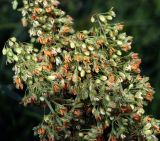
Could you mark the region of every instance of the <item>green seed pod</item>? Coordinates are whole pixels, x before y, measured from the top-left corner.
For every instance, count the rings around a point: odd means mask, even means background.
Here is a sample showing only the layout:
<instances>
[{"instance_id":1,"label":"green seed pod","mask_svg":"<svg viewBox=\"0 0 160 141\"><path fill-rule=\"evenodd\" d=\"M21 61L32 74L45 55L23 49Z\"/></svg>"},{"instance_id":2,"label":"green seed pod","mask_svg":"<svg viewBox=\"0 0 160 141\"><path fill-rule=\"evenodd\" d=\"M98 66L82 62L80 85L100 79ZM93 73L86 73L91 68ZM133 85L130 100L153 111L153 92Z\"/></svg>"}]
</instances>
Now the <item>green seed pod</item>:
<instances>
[{"instance_id":1,"label":"green seed pod","mask_svg":"<svg viewBox=\"0 0 160 141\"><path fill-rule=\"evenodd\" d=\"M18 59L17 55L14 55L13 58L17 63Z\"/></svg>"},{"instance_id":2,"label":"green seed pod","mask_svg":"<svg viewBox=\"0 0 160 141\"><path fill-rule=\"evenodd\" d=\"M124 73L120 72L119 73L119 74L122 78L124 81L126 78L126 77Z\"/></svg>"},{"instance_id":3,"label":"green seed pod","mask_svg":"<svg viewBox=\"0 0 160 141\"><path fill-rule=\"evenodd\" d=\"M84 53L87 57L88 55L89 57L90 53L89 51L85 51Z\"/></svg>"},{"instance_id":4,"label":"green seed pod","mask_svg":"<svg viewBox=\"0 0 160 141\"><path fill-rule=\"evenodd\" d=\"M30 54L29 56L28 54L25 58L28 60L32 59L31 58Z\"/></svg>"},{"instance_id":5,"label":"green seed pod","mask_svg":"<svg viewBox=\"0 0 160 141\"><path fill-rule=\"evenodd\" d=\"M22 49L17 47L14 49L17 54L20 54L22 51Z\"/></svg>"},{"instance_id":6,"label":"green seed pod","mask_svg":"<svg viewBox=\"0 0 160 141\"><path fill-rule=\"evenodd\" d=\"M91 22L94 23L95 21L95 19L92 15L91 20Z\"/></svg>"},{"instance_id":7,"label":"green seed pod","mask_svg":"<svg viewBox=\"0 0 160 141\"><path fill-rule=\"evenodd\" d=\"M105 22L106 22L106 20L105 16L101 15L99 15L99 17L100 21Z\"/></svg>"},{"instance_id":8,"label":"green seed pod","mask_svg":"<svg viewBox=\"0 0 160 141\"><path fill-rule=\"evenodd\" d=\"M107 18L106 16L107 20L112 20L113 19L112 16L107 16Z\"/></svg>"},{"instance_id":9,"label":"green seed pod","mask_svg":"<svg viewBox=\"0 0 160 141\"><path fill-rule=\"evenodd\" d=\"M88 46L88 49L91 51L95 50L94 49L94 47L92 46Z\"/></svg>"},{"instance_id":10,"label":"green seed pod","mask_svg":"<svg viewBox=\"0 0 160 141\"><path fill-rule=\"evenodd\" d=\"M14 37L13 37L9 39L13 42L16 42L16 38Z\"/></svg>"},{"instance_id":11,"label":"green seed pod","mask_svg":"<svg viewBox=\"0 0 160 141\"><path fill-rule=\"evenodd\" d=\"M75 48L75 43L71 42L70 41L70 46L71 48Z\"/></svg>"},{"instance_id":12,"label":"green seed pod","mask_svg":"<svg viewBox=\"0 0 160 141\"><path fill-rule=\"evenodd\" d=\"M83 70L82 69L80 74L82 78L83 77L85 76L85 71Z\"/></svg>"},{"instance_id":13,"label":"green seed pod","mask_svg":"<svg viewBox=\"0 0 160 141\"><path fill-rule=\"evenodd\" d=\"M45 99L44 98L44 97L41 97L39 98L42 103Z\"/></svg>"},{"instance_id":14,"label":"green seed pod","mask_svg":"<svg viewBox=\"0 0 160 141\"><path fill-rule=\"evenodd\" d=\"M121 56L122 54L122 53L119 49L117 52L117 55Z\"/></svg>"},{"instance_id":15,"label":"green seed pod","mask_svg":"<svg viewBox=\"0 0 160 141\"><path fill-rule=\"evenodd\" d=\"M105 76L101 76L101 78L99 78L103 81L106 81L107 79L107 77Z\"/></svg>"},{"instance_id":16,"label":"green seed pod","mask_svg":"<svg viewBox=\"0 0 160 141\"><path fill-rule=\"evenodd\" d=\"M101 80L100 79L96 79L96 84L100 84L101 82Z\"/></svg>"},{"instance_id":17,"label":"green seed pod","mask_svg":"<svg viewBox=\"0 0 160 141\"><path fill-rule=\"evenodd\" d=\"M13 46L14 44L14 42L10 40L8 42L9 46Z\"/></svg>"},{"instance_id":18,"label":"green seed pod","mask_svg":"<svg viewBox=\"0 0 160 141\"><path fill-rule=\"evenodd\" d=\"M110 62L112 66L116 67L117 65L117 63L112 59L110 59Z\"/></svg>"},{"instance_id":19,"label":"green seed pod","mask_svg":"<svg viewBox=\"0 0 160 141\"><path fill-rule=\"evenodd\" d=\"M113 60L114 59L118 58L118 56L114 54L115 55L112 55Z\"/></svg>"},{"instance_id":20,"label":"green seed pod","mask_svg":"<svg viewBox=\"0 0 160 141\"><path fill-rule=\"evenodd\" d=\"M144 127L143 129L145 130L149 130L152 126L151 123L147 123Z\"/></svg>"},{"instance_id":21,"label":"green seed pod","mask_svg":"<svg viewBox=\"0 0 160 141\"><path fill-rule=\"evenodd\" d=\"M5 48L4 47L2 51L3 55L6 55L7 53L7 49Z\"/></svg>"},{"instance_id":22,"label":"green seed pod","mask_svg":"<svg viewBox=\"0 0 160 141\"><path fill-rule=\"evenodd\" d=\"M105 115L105 110L102 108L100 108L100 113L103 115Z\"/></svg>"},{"instance_id":23,"label":"green seed pod","mask_svg":"<svg viewBox=\"0 0 160 141\"><path fill-rule=\"evenodd\" d=\"M12 50L9 50L7 54L10 58L11 56L12 58L13 54Z\"/></svg>"},{"instance_id":24,"label":"green seed pod","mask_svg":"<svg viewBox=\"0 0 160 141\"><path fill-rule=\"evenodd\" d=\"M83 49L86 49L86 44L83 43L82 46Z\"/></svg>"},{"instance_id":25,"label":"green seed pod","mask_svg":"<svg viewBox=\"0 0 160 141\"><path fill-rule=\"evenodd\" d=\"M44 121L47 122L49 121L49 116L44 116Z\"/></svg>"},{"instance_id":26,"label":"green seed pod","mask_svg":"<svg viewBox=\"0 0 160 141\"><path fill-rule=\"evenodd\" d=\"M32 79L31 81L30 79L28 82L29 85L32 85L33 83Z\"/></svg>"},{"instance_id":27,"label":"green seed pod","mask_svg":"<svg viewBox=\"0 0 160 141\"><path fill-rule=\"evenodd\" d=\"M151 130L145 130L144 133L146 136L152 135L153 131Z\"/></svg>"},{"instance_id":28,"label":"green seed pod","mask_svg":"<svg viewBox=\"0 0 160 141\"><path fill-rule=\"evenodd\" d=\"M54 75L50 76L47 76L46 79L50 81L52 81L56 79L56 76Z\"/></svg>"},{"instance_id":29,"label":"green seed pod","mask_svg":"<svg viewBox=\"0 0 160 141\"><path fill-rule=\"evenodd\" d=\"M117 41L117 45L122 46L123 44L123 42L119 40Z\"/></svg>"},{"instance_id":30,"label":"green seed pod","mask_svg":"<svg viewBox=\"0 0 160 141\"><path fill-rule=\"evenodd\" d=\"M79 137L83 137L85 135L81 132L79 132Z\"/></svg>"}]
</instances>

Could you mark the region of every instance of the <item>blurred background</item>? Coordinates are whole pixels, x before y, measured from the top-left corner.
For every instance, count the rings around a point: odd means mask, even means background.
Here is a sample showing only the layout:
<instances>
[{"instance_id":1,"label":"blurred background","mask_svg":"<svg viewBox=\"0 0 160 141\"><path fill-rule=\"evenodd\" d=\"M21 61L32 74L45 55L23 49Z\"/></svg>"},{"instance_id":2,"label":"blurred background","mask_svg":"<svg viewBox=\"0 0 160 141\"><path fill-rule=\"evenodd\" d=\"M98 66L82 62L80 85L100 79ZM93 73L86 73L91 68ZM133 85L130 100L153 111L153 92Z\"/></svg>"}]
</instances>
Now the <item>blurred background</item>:
<instances>
[{"instance_id":1,"label":"blurred background","mask_svg":"<svg viewBox=\"0 0 160 141\"><path fill-rule=\"evenodd\" d=\"M142 59L142 63L141 67L143 75L150 77L150 81L156 92L154 96L154 100L150 105L146 107L147 114L152 115L155 117L160 119L159 109L160 105L160 0L119 0L64 0L66 1L61 0L62 4L60 6L74 18L75 25L75 29L79 30L88 29L90 28L90 18L93 13L99 13L108 11L112 6L117 14L115 22L121 22L125 24L125 30L129 36L130 35L134 37L133 48L132 50L139 53ZM40 116L37 114L37 110L32 107L25 107L19 104L24 92L17 91L12 83L12 78L13 74L12 70L12 66L6 66L6 62L5 57L3 57L0 51L0 140L7 141L9 140L14 141L34 141L37 139L33 136L32 127L37 125L41 120ZM27 29L24 29L21 25L21 15L19 12L12 10L11 0L0 0L0 49L4 47L6 41L9 37L13 36L17 37L19 41L28 41L29 39Z\"/></svg>"}]
</instances>

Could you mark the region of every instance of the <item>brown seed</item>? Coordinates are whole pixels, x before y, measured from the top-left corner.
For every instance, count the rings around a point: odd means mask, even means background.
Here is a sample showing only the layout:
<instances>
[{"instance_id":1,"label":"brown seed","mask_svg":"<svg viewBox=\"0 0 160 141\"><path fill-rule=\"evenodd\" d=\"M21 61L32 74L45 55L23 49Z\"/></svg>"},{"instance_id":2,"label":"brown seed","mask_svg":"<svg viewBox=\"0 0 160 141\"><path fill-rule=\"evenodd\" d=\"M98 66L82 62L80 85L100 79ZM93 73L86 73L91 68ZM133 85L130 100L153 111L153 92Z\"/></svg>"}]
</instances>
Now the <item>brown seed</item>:
<instances>
[{"instance_id":1,"label":"brown seed","mask_svg":"<svg viewBox=\"0 0 160 141\"><path fill-rule=\"evenodd\" d=\"M132 59L138 59L139 57L138 58L138 53L134 53L131 55Z\"/></svg>"},{"instance_id":2,"label":"brown seed","mask_svg":"<svg viewBox=\"0 0 160 141\"><path fill-rule=\"evenodd\" d=\"M52 8L50 7L48 7L45 9L47 13L50 13L52 10Z\"/></svg>"},{"instance_id":3,"label":"brown seed","mask_svg":"<svg viewBox=\"0 0 160 141\"><path fill-rule=\"evenodd\" d=\"M59 111L60 115L63 116L67 113L67 108L65 106L63 109L62 107Z\"/></svg>"},{"instance_id":4,"label":"brown seed","mask_svg":"<svg viewBox=\"0 0 160 141\"><path fill-rule=\"evenodd\" d=\"M53 87L54 92L56 93L60 92L60 86L58 84L54 84Z\"/></svg>"},{"instance_id":5,"label":"brown seed","mask_svg":"<svg viewBox=\"0 0 160 141\"><path fill-rule=\"evenodd\" d=\"M47 131L43 128L39 128L37 132L39 135L44 135L46 132Z\"/></svg>"},{"instance_id":6,"label":"brown seed","mask_svg":"<svg viewBox=\"0 0 160 141\"><path fill-rule=\"evenodd\" d=\"M119 30L123 30L124 26L125 25L123 25L119 23L118 25L117 23L117 29Z\"/></svg>"},{"instance_id":7,"label":"brown seed","mask_svg":"<svg viewBox=\"0 0 160 141\"><path fill-rule=\"evenodd\" d=\"M51 57L52 56L52 52L48 50L45 50L43 51L45 55Z\"/></svg>"},{"instance_id":8,"label":"brown seed","mask_svg":"<svg viewBox=\"0 0 160 141\"><path fill-rule=\"evenodd\" d=\"M141 116L139 114L135 114L132 116L133 120L134 120L138 122L140 122L141 118Z\"/></svg>"},{"instance_id":9,"label":"brown seed","mask_svg":"<svg viewBox=\"0 0 160 141\"><path fill-rule=\"evenodd\" d=\"M102 39L98 39L96 42L97 45L102 46L104 44L104 40Z\"/></svg>"},{"instance_id":10,"label":"brown seed","mask_svg":"<svg viewBox=\"0 0 160 141\"><path fill-rule=\"evenodd\" d=\"M78 33L77 36L78 39L82 41L82 39L83 41L85 37L83 33Z\"/></svg>"},{"instance_id":11,"label":"brown seed","mask_svg":"<svg viewBox=\"0 0 160 141\"><path fill-rule=\"evenodd\" d=\"M40 8L39 7L35 7L34 9L34 13L35 13L39 14L40 12Z\"/></svg>"},{"instance_id":12,"label":"brown seed","mask_svg":"<svg viewBox=\"0 0 160 141\"><path fill-rule=\"evenodd\" d=\"M145 97L146 100L150 102L152 101L153 97L153 93L149 92L148 92Z\"/></svg>"},{"instance_id":13,"label":"brown seed","mask_svg":"<svg viewBox=\"0 0 160 141\"><path fill-rule=\"evenodd\" d=\"M78 117L81 116L81 111L78 109L77 108L74 112L74 115Z\"/></svg>"}]
</instances>

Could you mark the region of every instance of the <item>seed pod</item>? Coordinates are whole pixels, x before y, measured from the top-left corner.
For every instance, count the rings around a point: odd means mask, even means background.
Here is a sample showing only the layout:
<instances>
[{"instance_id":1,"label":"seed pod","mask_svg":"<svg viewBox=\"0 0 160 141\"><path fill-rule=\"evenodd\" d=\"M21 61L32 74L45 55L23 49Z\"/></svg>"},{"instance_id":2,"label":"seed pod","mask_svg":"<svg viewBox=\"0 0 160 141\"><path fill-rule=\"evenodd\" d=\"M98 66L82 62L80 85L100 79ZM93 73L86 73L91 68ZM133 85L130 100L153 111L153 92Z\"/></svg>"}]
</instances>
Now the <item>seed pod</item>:
<instances>
[{"instance_id":1,"label":"seed pod","mask_svg":"<svg viewBox=\"0 0 160 141\"><path fill-rule=\"evenodd\" d=\"M96 79L95 83L96 81L96 84L100 84L101 82L101 80L100 79Z\"/></svg>"},{"instance_id":2,"label":"seed pod","mask_svg":"<svg viewBox=\"0 0 160 141\"><path fill-rule=\"evenodd\" d=\"M118 56L114 54L115 55L112 55L113 60L114 59L118 58Z\"/></svg>"},{"instance_id":3,"label":"seed pod","mask_svg":"<svg viewBox=\"0 0 160 141\"><path fill-rule=\"evenodd\" d=\"M17 63L18 59L17 55L14 55L13 58Z\"/></svg>"},{"instance_id":4,"label":"seed pod","mask_svg":"<svg viewBox=\"0 0 160 141\"><path fill-rule=\"evenodd\" d=\"M9 50L7 54L10 58L11 56L12 58L13 54L12 50Z\"/></svg>"},{"instance_id":5,"label":"seed pod","mask_svg":"<svg viewBox=\"0 0 160 141\"><path fill-rule=\"evenodd\" d=\"M107 18L106 16L107 20L112 20L113 19L112 16L107 16Z\"/></svg>"},{"instance_id":6,"label":"seed pod","mask_svg":"<svg viewBox=\"0 0 160 141\"><path fill-rule=\"evenodd\" d=\"M50 76L49 77L48 75L47 80L52 81L56 79L57 77L54 75Z\"/></svg>"},{"instance_id":7,"label":"seed pod","mask_svg":"<svg viewBox=\"0 0 160 141\"><path fill-rule=\"evenodd\" d=\"M91 20L91 22L94 23L95 21L95 19L92 15Z\"/></svg>"},{"instance_id":8,"label":"seed pod","mask_svg":"<svg viewBox=\"0 0 160 141\"><path fill-rule=\"evenodd\" d=\"M75 48L75 43L71 42L70 45L71 48Z\"/></svg>"},{"instance_id":9,"label":"seed pod","mask_svg":"<svg viewBox=\"0 0 160 141\"><path fill-rule=\"evenodd\" d=\"M13 46L14 44L10 39L8 42L9 46Z\"/></svg>"},{"instance_id":10,"label":"seed pod","mask_svg":"<svg viewBox=\"0 0 160 141\"><path fill-rule=\"evenodd\" d=\"M39 98L42 103L45 99L44 98L44 97L41 97Z\"/></svg>"},{"instance_id":11,"label":"seed pod","mask_svg":"<svg viewBox=\"0 0 160 141\"><path fill-rule=\"evenodd\" d=\"M20 54L22 52L21 48L16 47L15 49L14 49L17 54Z\"/></svg>"},{"instance_id":12,"label":"seed pod","mask_svg":"<svg viewBox=\"0 0 160 141\"><path fill-rule=\"evenodd\" d=\"M144 133L146 136L152 135L153 131L149 130L145 130Z\"/></svg>"},{"instance_id":13,"label":"seed pod","mask_svg":"<svg viewBox=\"0 0 160 141\"><path fill-rule=\"evenodd\" d=\"M119 72L119 74L122 78L124 81L126 78L126 77L124 73L123 72Z\"/></svg>"},{"instance_id":14,"label":"seed pod","mask_svg":"<svg viewBox=\"0 0 160 141\"><path fill-rule=\"evenodd\" d=\"M79 137L83 137L84 135L81 131L79 134Z\"/></svg>"},{"instance_id":15,"label":"seed pod","mask_svg":"<svg viewBox=\"0 0 160 141\"><path fill-rule=\"evenodd\" d=\"M85 49L86 49L86 44L82 44L82 48Z\"/></svg>"},{"instance_id":16,"label":"seed pod","mask_svg":"<svg viewBox=\"0 0 160 141\"><path fill-rule=\"evenodd\" d=\"M107 79L107 77L105 76L101 76L101 78L99 78L103 81L106 81Z\"/></svg>"},{"instance_id":17,"label":"seed pod","mask_svg":"<svg viewBox=\"0 0 160 141\"><path fill-rule=\"evenodd\" d=\"M88 55L89 57L90 53L89 51L85 51L84 53L87 57Z\"/></svg>"},{"instance_id":18,"label":"seed pod","mask_svg":"<svg viewBox=\"0 0 160 141\"><path fill-rule=\"evenodd\" d=\"M28 82L29 85L32 85L33 83L32 79L31 81L30 79Z\"/></svg>"},{"instance_id":19,"label":"seed pod","mask_svg":"<svg viewBox=\"0 0 160 141\"><path fill-rule=\"evenodd\" d=\"M105 16L101 15L99 17L100 21L105 22L106 22L106 20Z\"/></svg>"},{"instance_id":20,"label":"seed pod","mask_svg":"<svg viewBox=\"0 0 160 141\"><path fill-rule=\"evenodd\" d=\"M85 71L83 70L82 69L80 74L82 78L83 77L85 76Z\"/></svg>"},{"instance_id":21,"label":"seed pod","mask_svg":"<svg viewBox=\"0 0 160 141\"><path fill-rule=\"evenodd\" d=\"M95 50L94 49L94 47L92 46L88 46L88 49L91 51Z\"/></svg>"},{"instance_id":22,"label":"seed pod","mask_svg":"<svg viewBox=\"0 0 160 141\"><path fill-rule=\"evenodd\" d=\"M13 42L16 42L16 38L14 37L13 37L9 39Z\"/></svg>"},{"instance_id":23,"label":"seed pod","mask_svg":"<svg viewBox=\"0 0 160 141\"><path fill-rule=\"evenodd\" d=\"M103 108L100 108L100 113L103 115L105 115L105 112Z\"/></svg>"},{"instance_id":24,"label":"seed pod","mask_svg":"<svg viewBox=\"0 0 160 141\"><path fill-rule=\"evenodd\" d=\"M119 40L118 39L117 44L120 46L124 45L123 44L123 42Z\"/></svg>"},{"instance_id":25,"label":"seed pod","mask_svg":"<svg viewBox=\"0 0 160 141\"><path fill-rule=\"evenodd\" d=\"M117 55L121 56L122 54L122 53L119 49L117 52Z\"/></svg>"},{"instance_id":26,"label":"seed pod","mask_svg":"<svg viewBox=\"0 0 160 141\"><path fill-rule=\"evenodd\" d=\"M31 58L30 54L29 56L28 54L25 58L28 60L32 59Z\"/></svg>"},{"instance_id":27,"label":"seed pod","mask_svg":"<svg viewBox=\"0 0 160 141\"><path fill-rule=\"evenodd\" d=\"M3 55L6 55L7 53L7 49L5 48L4 47L2 51Z\"/></svg>"}]
</instances>

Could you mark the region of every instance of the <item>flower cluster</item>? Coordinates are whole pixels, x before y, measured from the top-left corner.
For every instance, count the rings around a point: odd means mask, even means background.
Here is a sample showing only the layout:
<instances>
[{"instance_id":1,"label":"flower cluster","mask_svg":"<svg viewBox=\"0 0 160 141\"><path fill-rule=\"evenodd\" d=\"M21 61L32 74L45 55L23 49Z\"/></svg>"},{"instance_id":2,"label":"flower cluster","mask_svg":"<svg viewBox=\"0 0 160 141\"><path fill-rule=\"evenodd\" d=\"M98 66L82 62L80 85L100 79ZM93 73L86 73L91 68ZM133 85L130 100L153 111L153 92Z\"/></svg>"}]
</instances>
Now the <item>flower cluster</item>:
<instances>
[{"instance_id":1,"label":"flower cluster","mask_svg":"<svg viewBox=\"0 0 160 141\"><path fill-rule=\"evenodd\" d=\"M86 30L75 32L72 26L73 25L72 18L63 11L58 8L59 2L56 0L23 0L24 5L21 9L23 17L22 22L24 26L29 25L29 31L31 39L31 43L18 43L14 37L8 40L6 46L3 50L3 54L7 56L7 62L15 64L13 68L15 72L14 81L18 89L24 89L23 85L27 86L26 94L22 101L24 105L33 104L47 109L44 116L41 124L34 128L35 135L39 135L41 141L60 141L64 140L69 141L80 141L84 140L89 141L126 141L130 140L153 141L158 139L154 136L160 132L159 121L155 119L145 115L144 106L151 102L153 98L154 91L149 82L147 77L141 77L139 66L141 62L137 54L130 51L132 42L132 38L122 31L124 26L120 23L113 23L112 20L116 15L112 9L107 13L94 15L91 19L93 26L90 30Z\"/></svg>"}]
</instances>

